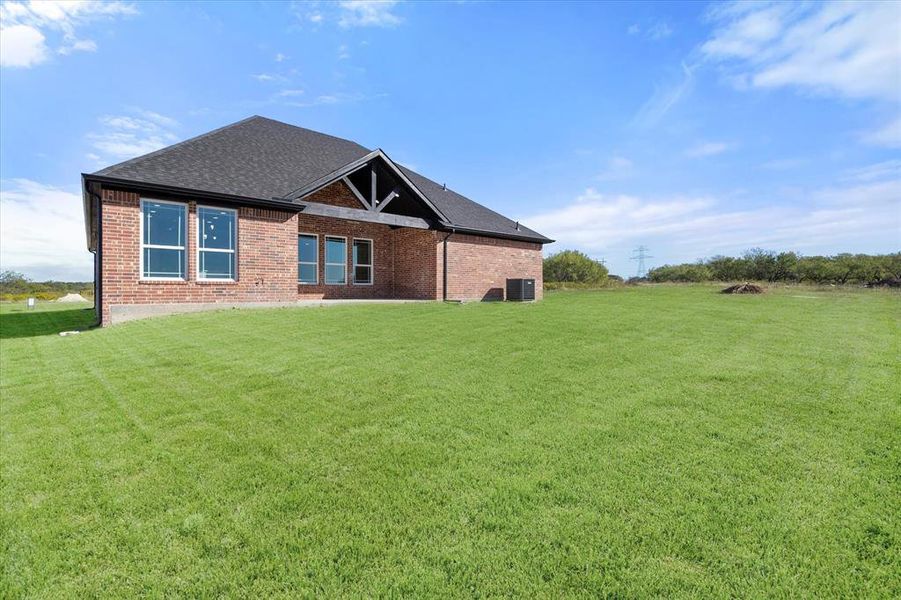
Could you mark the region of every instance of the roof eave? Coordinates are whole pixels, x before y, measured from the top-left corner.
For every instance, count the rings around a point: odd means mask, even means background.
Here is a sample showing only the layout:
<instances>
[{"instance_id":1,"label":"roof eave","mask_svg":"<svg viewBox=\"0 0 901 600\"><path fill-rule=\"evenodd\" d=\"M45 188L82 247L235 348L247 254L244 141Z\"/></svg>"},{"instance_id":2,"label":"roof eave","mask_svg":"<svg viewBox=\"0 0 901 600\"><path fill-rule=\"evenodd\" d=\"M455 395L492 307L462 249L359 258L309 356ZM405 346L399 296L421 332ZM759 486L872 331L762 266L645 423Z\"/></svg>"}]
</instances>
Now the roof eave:
<instances>
[{"instance_id":1,"label":"roof eave","mask_svg":"<svg viewBox=\"0 0 901 600\"><path fill-rule=\"evenodd\" d=\"M88 175L82 172L81 176L82 180L83 202L83 211L85 222L85 229L87 248L89 252L93 252L97 249L93 247L92 240L93 213L92 208L93 204L92 201L91 192L88 188L89 183L87 179Z\"/></svg>"},{"instance_id":2,"label":"roof eave","mask_svg":"<svg viewBox=\"0 0 901 600\"><path fill-rule=\"evenodd\" d=\"M82 174L83 181L86 189L87 184L94 182L115 186L125 187L143 192L160 193L176 196L185 196L193 198L256 206L301 212L305 204L292 201L277 199L269 199L228 194L207 190L188 188L163 184L91 174Z\"/></svg>"},{"instance_id":3,"label":"roof eave","mask_svg":"<svg viewBox=\"0 0 901 600\"><path fill-rule=\"evenodd\" d=\"M542 244L549 244L556 241L539 234L533 236L522 234L499 232L476 228L459 226L449 222L441 222L440 226L442 230L502 239L507 239Z\"/></svg>"}]
</instances>

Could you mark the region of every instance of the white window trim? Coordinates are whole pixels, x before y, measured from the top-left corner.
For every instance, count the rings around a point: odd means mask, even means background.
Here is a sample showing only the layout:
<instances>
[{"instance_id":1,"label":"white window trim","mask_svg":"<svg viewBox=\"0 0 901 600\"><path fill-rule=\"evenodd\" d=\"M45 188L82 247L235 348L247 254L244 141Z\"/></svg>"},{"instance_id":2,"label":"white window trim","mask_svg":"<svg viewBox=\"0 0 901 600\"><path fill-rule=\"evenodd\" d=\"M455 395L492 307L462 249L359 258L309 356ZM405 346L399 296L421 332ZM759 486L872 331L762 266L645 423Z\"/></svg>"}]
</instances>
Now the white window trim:
<instances>
[{"instance_id":1,"label":"white window trim","mask_svg":"<svg viewBox=\"0 0 901 600\"><path fill-rule=\"evenodd\" d=\"M188 281L188 274L187 247L189 230L188 226L190 210L187 203L162 200L141 197L140 201L139 230L139 280L144 281ZM179 206L183 207L184 211L184 245L180 246L174 246L144 243L144 206L146 202ZM181 250L184 252L184 276L160 277L144 277L144 250L148 248L151 249L158 249Z\"/></svg>"},{"instance_id":2,"label":"white window trim","mask_svg":"<svg viewBox=\"0 0 901 600\"><path fill-rule=\"evenodd\" d=\"M236 282L238 275L238 221L239 217L236 209L214 206L197 204L196 209L197 233L196 244L196 275L197 281L214 282ZM202 224L202 220L200 216L200 210L205 209L230 212L234 213L234 221L235 225L234 236L235 249L223 249L201 248ZM210 252L229 253L234 254L235 278L210 278L202 276L200 268L201 262L201 252Z\"/></svg>"},{"instance_id":3,"label":"white window trim","mask_svg":"<svg viewBox=\"0 0 901 600\"><path fill-rule=\"evenodd\" d=\"M346 236L326 235L324 237L325 242L324 247L324 264L323 281L325 285L337 286L348 285L347 270L347 256L348 248ZM328 253L327 248L329 239L340 240L344 241L344 259L341 265L344 272L343 283L329 283L327 278L328 268L330 266L338 266L339 263L328 263Z\"/></svg>"},{"instance_id":4,"label":"white window trim","mask_svg":"<svg viewBox=\"0 0 901 600\"><path fill-rule=\"evenodd\" d=\"M353 285L366 286L370 286L374 285L374 240L369 238L357 238L353 238L353 242L360 241L364 241L369 242L370 250L370 263L366 264L357 264L353 251L353 246L351 246L352 266L352 275ZM368 266L370 270L370 280L367 282L357 282L355 278L356 270L356 266Z\"/></svg>"},{"instance_id":5,"label":"white window trim","mask_svg":"<svg viewBox=\"0 0 901 600\"><path fill-rule=\"evenodd\" d=\"M301 262L299 259L299 250L298 253L298 285L319 285L319 235L314 233L298 232L298 246L300 236L314 237L316 241L315 244L316 253L315 254L316 258L315 263L307 262ZM316 278L314 282L304 282L300 281L300 264L315 264L315 272Z\"/></svg>"}]
</instances>

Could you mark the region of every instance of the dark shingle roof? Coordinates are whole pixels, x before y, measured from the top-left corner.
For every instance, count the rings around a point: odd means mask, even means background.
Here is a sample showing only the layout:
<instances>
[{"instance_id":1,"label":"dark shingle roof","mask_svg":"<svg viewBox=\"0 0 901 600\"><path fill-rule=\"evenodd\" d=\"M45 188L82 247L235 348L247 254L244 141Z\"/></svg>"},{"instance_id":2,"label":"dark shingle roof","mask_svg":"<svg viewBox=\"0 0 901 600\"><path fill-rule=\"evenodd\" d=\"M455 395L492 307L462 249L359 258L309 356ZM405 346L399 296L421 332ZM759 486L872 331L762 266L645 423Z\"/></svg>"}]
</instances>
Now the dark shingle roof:
<instances>
[{"instance_id":1,"label":"dark shingle roof","mask_svg":"<svg viewBox=\"0 0 901 600\"><path fill-rule=\"evenodd\" d=\"M354 142L262 117L255 116L136 158L97 171L93 175L136 182L174 187L263 200L283 197L369 154L370 150ZM451 226L492 234L530 239L541 242L551 241L541 235L521 225L517 230L515 222L402 166L404 173L425 196L448 218Z\"/></svg>"},{"instance_id":2,"label":"dark shingle roof","mask_svg":"<svg viewBox=\"0 0 901 600\"><path fill-rule=\"evenodd\" d=\"M283 196L314 178L332 172L351 161L367 154L369 150L353 142L261 117L255 116L159 150L97 171L95 175L266 200Z\"/></svg>"},{"instance_id":3,"label":"dark shingle roof","mask_svg":"<svg viewBox=\"0 0 901 600\"><path fill-rule=\"evenodd\" d=\"M463 228L535 239L539 241L550 242L548 238L520 224L518 230L516 222L449 189L403 166L399 165L401 169L414 184L449 220L451 225Z\"/></svg>"}]
</instances>

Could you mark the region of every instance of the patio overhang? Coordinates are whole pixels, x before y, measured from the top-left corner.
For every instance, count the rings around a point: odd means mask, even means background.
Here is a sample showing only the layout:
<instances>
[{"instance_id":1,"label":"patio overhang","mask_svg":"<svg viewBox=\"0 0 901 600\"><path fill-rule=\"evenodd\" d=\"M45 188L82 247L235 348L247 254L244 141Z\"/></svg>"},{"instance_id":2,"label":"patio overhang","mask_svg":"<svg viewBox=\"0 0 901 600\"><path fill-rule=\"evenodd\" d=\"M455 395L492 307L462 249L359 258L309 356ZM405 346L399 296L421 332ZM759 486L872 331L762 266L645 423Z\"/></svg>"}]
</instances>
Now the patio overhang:
<instances>
[{"instance_id":1,"label":"patio overhang","mask_svg":"<svg viewBox=\"0 0 901 600\"><path fill-rule=\"evenodd\" d=\"M423 229L434 228L435 223L423 218L361 209L356 209L313 202L305 201L301 213L306 214L341 219L388 225L392 227L405 227Z\"/></svg>"}]
</instances>

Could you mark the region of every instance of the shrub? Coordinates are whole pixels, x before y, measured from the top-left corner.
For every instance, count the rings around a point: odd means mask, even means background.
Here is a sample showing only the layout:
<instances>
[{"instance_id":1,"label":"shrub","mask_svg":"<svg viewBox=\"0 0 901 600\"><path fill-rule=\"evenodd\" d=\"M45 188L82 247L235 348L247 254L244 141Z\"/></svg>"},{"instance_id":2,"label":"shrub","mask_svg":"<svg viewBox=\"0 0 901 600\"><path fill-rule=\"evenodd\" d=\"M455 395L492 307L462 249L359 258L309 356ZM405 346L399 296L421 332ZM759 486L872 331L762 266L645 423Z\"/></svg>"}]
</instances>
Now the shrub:
<instances>
[{"instance_id":1,"label":"shrub","mask_svg":"<svg viewBox=\"0 0 901 600\"><path fill-rule=\"evenodd\" d=\"M606 282L608 274L606 267L583 253L573 250L565 250L545 258L543 264L543 276L545 282L559 282L601 285Z\"/></svg>"},{"instance_id":2,"label":"shrub","mask_svg":"<svg viewBox=\"0 0 901 600\"><path fill-rule=\"evenodd\" d=\"M600 283L557 282L544 282L544 291L565 290L595 290L603 288L620 287L625 284L619 279L615 279L609 277L604 282Z\"/></svg>"},{"instance_id":3,"label":"shrub","mask_svg":"<svg viewBox=\"0 0 901 600\"><path fill-rule=\"evenodd\" d=\"M745 259L722 256L716 256L707 260L706 264L710 271L712 279L718 281L735 281L747 279L748 267L748 263Z\"/></svg>"},{"instance_id":4,"label":"shrub","mask_svg":"<svg viewBox=\"0 0 901 600\"><path fill-rule=\"evenodd\" d=\"M648 274L648 279L653 282L702 282L712 279L712 274L710 268L700 262L695 264L666 265L651 270Z\"/></svg>"}]
</instances>

